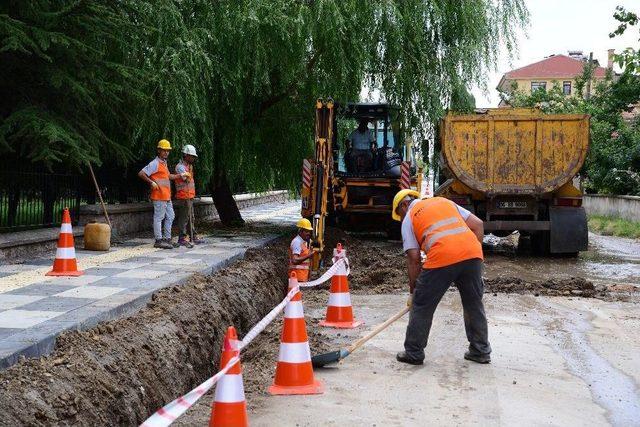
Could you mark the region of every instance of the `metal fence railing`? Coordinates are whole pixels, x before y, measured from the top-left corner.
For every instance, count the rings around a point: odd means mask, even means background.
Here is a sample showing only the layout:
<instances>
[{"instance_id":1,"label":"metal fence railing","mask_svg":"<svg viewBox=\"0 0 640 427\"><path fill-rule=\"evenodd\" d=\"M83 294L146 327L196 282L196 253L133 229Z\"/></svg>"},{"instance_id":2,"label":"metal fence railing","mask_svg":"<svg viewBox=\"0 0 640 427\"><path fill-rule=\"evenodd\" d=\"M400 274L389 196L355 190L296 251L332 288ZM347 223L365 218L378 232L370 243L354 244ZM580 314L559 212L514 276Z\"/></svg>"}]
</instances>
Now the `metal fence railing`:
<instances>
[{"instance_id":1,"label":"metal fence railing","mask_svg":"<svg viewBox=\"0 0 640 427\"><path fill-rule=\"evenodd\" d=\"M20 230L54 226L61 223L63 209L67 206L70 210L73 223L77 221L81 201L80 182L80 175L68 173L50 173L33 170L29 171L11 172L5 169L0 172L0 232L16 231Z\"/></svg>"},{"instance_id":2,"label":"metal fence railing","mask_svg":"<svg viewBox=\"0 0 640 427\"><path fill-rule=\"evenodd\" d=\"M59 226L61 222L63 209L69 207L73 225L77 224L81 205L99 203L95 186L87 168L76 171L69 172L61 168L51 171L40 165L30 164L15 171L15 165L21 165L23 161L3 159L0 165L0 233L48 227ZM138 172L145 164L134 163L126 167L105 165L93 168L104 202L108 204L117 204L145 202L149 200L149 185L137 177ZM198 192L199 197L205 195Z\"/></svg>"}]
</instances>

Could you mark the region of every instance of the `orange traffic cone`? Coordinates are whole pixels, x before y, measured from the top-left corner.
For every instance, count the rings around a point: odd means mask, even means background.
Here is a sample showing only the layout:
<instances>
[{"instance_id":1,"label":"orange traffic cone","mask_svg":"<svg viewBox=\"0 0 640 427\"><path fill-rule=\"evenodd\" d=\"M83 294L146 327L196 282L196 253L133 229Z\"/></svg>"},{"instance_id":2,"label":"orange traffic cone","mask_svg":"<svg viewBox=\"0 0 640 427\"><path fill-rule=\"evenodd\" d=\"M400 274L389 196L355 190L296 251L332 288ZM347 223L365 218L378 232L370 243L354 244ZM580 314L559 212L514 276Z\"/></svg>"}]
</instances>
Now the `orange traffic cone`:
<instances>
[{"instance_id":1,"label":"orange traffic cone","mask_svg":"<svg viewBox=\"0 0 640 427\"><path fill-rule=\"evenodd\" d=\"M45 274L48 276L79 276L85 273L78 270L77 266L71 220L68 208L64 208L61 229L57 245L56 256L54 261L52 270Z\"/></svg>"},{"instance_id":2,"label":"orange traffic cone","mask_svg":"<svg viewBox=\"0 0 640 427\"><path fill-rule=\"evenodd\" d=\"M299 291L285 307L284 322L281 338L278 361L273 385L269 387L269 393L276 395L294 395L319 394L324 392L324 386L320 381L316 381L314 377L302 303L301 293ZM296 287L298 283L295 273L292 273L289 279L289 289Z\"/></svg>"},{"instance_id":3,"label":"orange traffic cone","mask_svg":"<svg viewBox=\"0 0 640 427\"><path fill-rule=\"evenodd\" d=\"M337 272L331 279L330 293L326 313L325 320L319 322L321 326L340 328L356 328L364 323L354 319L349 290L349 287L346 268L344 264L339 267ZM336 249L334 249L334 258L346 255L346 250L342 249L341 244L338 244Z\"/></svg>"},{"instance_id":4,"label":"orange traffic cone","mask_svg":"<svg viewBox=\"0 0 640 427\"><path fill-rule=\"evenodd\" d=\"M243 384L241 363L237 362L217 383L209 426L242 427L248 426L248 421ZM227 331L224 341L220 364L220 370L234 357L239 355L238 339L236 331L234 327L230 326Z\"/></svg>"}]
</instances>

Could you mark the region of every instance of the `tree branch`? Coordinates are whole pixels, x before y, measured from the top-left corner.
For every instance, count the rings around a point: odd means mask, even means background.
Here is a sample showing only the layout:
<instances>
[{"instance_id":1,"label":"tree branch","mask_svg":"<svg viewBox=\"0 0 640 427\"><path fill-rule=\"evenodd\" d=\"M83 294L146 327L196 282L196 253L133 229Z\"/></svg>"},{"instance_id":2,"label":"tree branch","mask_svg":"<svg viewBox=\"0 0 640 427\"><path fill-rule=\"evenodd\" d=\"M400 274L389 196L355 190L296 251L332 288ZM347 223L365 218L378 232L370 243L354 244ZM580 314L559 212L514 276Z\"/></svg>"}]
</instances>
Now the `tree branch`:
<instances>
[{"instance_id":1,"label":"tree branch","mask_svg":"<svg viewBox=\"0 0 640 427\"><path fill-rule=\"evenodd\" d=\"M302 75L300 79L294 79L290 85L282 92L271 96L261 102L256 115L255 120L257 120L262 117L267 110L291 95L297 95L296 85L303 77ZM305 66L305 74L312 72L323 50L316 50Z\"/></svg>"}]
</instances>

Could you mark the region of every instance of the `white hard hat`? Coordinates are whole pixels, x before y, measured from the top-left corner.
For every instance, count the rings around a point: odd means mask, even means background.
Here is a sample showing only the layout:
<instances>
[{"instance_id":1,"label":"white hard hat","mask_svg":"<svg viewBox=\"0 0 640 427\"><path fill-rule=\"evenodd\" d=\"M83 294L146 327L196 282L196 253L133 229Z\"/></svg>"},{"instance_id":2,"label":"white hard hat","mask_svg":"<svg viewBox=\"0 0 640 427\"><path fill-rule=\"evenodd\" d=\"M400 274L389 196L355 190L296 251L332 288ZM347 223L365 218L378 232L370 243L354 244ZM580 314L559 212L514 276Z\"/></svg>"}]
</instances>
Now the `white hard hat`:
<instances>
[{"instance_id":1,"label":"white hard hat","mask_svg":"<svg viewBox=\"0 0 640 427\"><path fill-rule=\"evenodd\" d=\"M196 150L194 146L192 145L185 145L182 150L183 154L186 154L191 155L197 157Z\"/></svg>"}]
</instances>

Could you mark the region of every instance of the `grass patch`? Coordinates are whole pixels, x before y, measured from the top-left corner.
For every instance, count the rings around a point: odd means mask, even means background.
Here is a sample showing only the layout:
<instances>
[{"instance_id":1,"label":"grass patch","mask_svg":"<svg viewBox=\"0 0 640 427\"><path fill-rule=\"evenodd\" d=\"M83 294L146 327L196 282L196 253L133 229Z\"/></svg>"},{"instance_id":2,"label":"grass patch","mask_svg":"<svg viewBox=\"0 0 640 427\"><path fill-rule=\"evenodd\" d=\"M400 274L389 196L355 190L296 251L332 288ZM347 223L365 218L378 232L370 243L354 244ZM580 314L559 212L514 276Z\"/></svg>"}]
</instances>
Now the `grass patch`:
<instances>
[{"instance_id":1,"label":"grass patch","mask_svg":"<svg viewBox=\"0 0 640 427\"><path fill-rule=\"evenodd\" d=\"M632 221L615 217L593 215L588 216L588 226L590 230L599 234L640 239L640 222Z\"/></svg>"}]
</instances>

